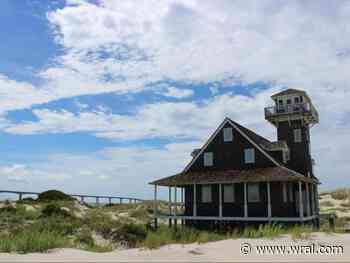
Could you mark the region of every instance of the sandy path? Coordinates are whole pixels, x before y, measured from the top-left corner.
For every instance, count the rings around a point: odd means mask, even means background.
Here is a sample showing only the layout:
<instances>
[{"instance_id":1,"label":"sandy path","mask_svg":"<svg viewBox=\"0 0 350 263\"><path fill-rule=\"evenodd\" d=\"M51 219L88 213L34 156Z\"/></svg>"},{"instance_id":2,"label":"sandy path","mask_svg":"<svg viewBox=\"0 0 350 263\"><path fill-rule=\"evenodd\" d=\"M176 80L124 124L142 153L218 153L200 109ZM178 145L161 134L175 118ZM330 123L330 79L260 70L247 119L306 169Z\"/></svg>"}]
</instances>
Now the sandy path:
<instances>
[{"instance_id":1,"label":"sandy path","mask_svg":"<svg viewBox=\"0 0 350 263\"><path fill-rule=\"evenodd\" d=\"M169 245L156 250L134 249L125 250L106 253L95 253L71 249L66 249L56 250L50 253L44 254L29 254L25 255L9 254L0 254L0 261L3 262L88 262L102 262L137 261L141 262L148 261L156 262L193 261L222 261L255 262L259 261L276 262L340 262L350 262L350 234L338 234L330 235L319 233L313 235L310 240L294 242L287 236L273 240L269 239L243 239L227 240L203 244L177 245ZM333 245L343 245L343 254L331 255L310 254L296 255L259 255L256 251L256 245L308 245L314 243L314 244ZM249 243L253 250L247 255L241 254L241 247L243 243Z\"/></svg>"}]
</instances>

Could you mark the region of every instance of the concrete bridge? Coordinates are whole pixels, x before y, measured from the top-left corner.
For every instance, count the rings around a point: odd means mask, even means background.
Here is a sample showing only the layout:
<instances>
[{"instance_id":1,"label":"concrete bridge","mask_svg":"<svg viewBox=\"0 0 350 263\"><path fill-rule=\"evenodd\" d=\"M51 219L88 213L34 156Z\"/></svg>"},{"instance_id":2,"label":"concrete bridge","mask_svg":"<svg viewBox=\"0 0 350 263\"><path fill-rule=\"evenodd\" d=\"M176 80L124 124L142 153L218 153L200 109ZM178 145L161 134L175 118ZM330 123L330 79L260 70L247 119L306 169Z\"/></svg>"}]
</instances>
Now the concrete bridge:
<instances>
[{"instance_id":1,"label":"concrete bridge","mask_svg":"<svg viewBox=\"0 0 350 263\"><path fill-rule=\"evenodd\" d=\"M72 194L67 194L70 196L77 199L80 199L81 202L85 202L85 199L90 198L96 199L95 200L96 205L100 204L101 200L107 200L109 204L117 203L121 204L126 203L132 204L133 202L134 204L143 202L144 200L136 198L128 197L114 196L96 195L92 195ZM0 190L0 194L14 194L18 195L18 200L22 200L24 195L34 195L38 196L40 193L37 192L19 191L4 190Z\"/></svg>"}]
</instances>

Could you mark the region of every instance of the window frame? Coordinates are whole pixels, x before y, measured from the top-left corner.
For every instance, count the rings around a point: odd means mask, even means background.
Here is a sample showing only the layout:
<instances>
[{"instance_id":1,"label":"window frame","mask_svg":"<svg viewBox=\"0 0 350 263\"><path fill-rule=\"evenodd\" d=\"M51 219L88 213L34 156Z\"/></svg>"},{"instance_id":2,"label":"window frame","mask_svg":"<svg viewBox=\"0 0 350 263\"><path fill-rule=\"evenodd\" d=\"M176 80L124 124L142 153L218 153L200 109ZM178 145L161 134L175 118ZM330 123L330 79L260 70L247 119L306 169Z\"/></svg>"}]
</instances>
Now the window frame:
<instances>
[{"instance_id":1,"label":"window frame","mask_svg":"<svg viewBox=\"0 0 350 263\"><path fill-rule=\"evenodd\" d=\"M224 184L223 187L223 203L235 203L235 184ZM226 199L227 195L226 197L226 190L227 188L232 190L232 196L229 197L231 198Z\"/></svg>"},{"instance_id":2,"label":"window frame","mask_svg":"<svg viewBox=\"0 0 350 263\"><path fill-rule=\"evenodd\" d=\"M257 203L261 202L260 189L260 184L258 183L248 183L247 186L247 199L248 203ZM252 198L250 194L251 189L257 189L257 199L250 199ZM258 188L253 188L256 187Z\"/></svg>"},{"instance_id":3,"label":"window frame","mask_svg":"<svg viewBox=\"0 0 350 263\"><path fill-rule=\"evenodd\" d=\"M209 185L201 185L201 203L211 203L213 202L212 189L212 185L208 184ZM203 190L206 189L210 191L206 192ZM209 196L205 196L204 193L207 193L208 195Z\"/></svg>"},{"instance_id":4,"label":"window frame","mask_svg":"<svg viewBox=\"0 0 350 263\"><path fill-rule=\"evenodd\" d=\"M231 127L225 127L227 128L223 128L223 141L226 142L232 142L233 140L233 128Z\"/></svg>"},{"instance_id":5,"label":"window frame","mask_svg":"<svg viewBox=\"0 0 350 263\"><path fill-rule=\"evenodd\" d=\"M214 156L213 152L204 152L203 155L203 163L204 167L210 167L214 165ZM210 155L210 159L209 157Z\"/></svg>"},{"instance_id":6,"label":"window frame","mask_svg":"<svg viewBox=\"0 0 350 263\"><path fill-rule=\"evenodd\" d=\"M245 149L244 150L244 163L247 164L254 164L256 160L255 157L255 149L253 148L247 148ZM248 160L248 152L251 152L252 154L251 158L252 156L252 158Z\"/></svg>"}]
</instances>

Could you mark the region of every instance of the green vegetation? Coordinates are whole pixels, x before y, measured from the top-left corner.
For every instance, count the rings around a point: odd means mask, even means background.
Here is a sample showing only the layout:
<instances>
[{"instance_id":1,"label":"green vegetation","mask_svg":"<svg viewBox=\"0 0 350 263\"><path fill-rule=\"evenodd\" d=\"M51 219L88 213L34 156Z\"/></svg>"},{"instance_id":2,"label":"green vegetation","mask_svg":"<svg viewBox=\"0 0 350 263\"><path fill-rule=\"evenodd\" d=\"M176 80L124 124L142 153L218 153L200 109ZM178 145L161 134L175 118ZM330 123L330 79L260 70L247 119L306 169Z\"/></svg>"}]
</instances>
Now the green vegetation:
<instances>
[{"instance_id":1,"label":"green vegetation","mask_svg":"<svg viewBox=\"0 0 350 263\"><path fill-rule=\"evenodd\" d=\"M40 252L44 252L50 249L56 248L71 247L70 242L68 238L56 232L51 232L47 231L43 232L34 231L32 229L19 232L15 234L1 235L0 240L0 252L16 252L21 253Z\"/></svg>"},{"instance_id":2,"label":"green vegetation","mask_svg":"<svg viewBox=\"0 0 350 263\"><path fill-rule=\"evenodd\" d=\"M333 207L334 205L332 202L328 201L321 201L320 204L321 207Z\"/></svg>"},{"instance_id":3,"label":"green vegetation","mask_svg":"<svg viewBox=\"0 0 350 263\"><path fill-rule=\"evenodd\" d=\"M50 191L46 191L40 194L39 195L37 201L41 202L54 201L71 201L75 199L72 197L60 191L54 190L48 190Z\"/></svg>"},{"instance_id":4,"label":"green vegetation","mask_svg":"<svg viewBox=\"0 0 350 263\"><path fill-rule=\"evenodd\" d=\"M159 247L165 245L173 243L179 243L184 244L196 242L203 243L211 241L215 241L224 239L232 237L231 234L220 234L216 232L212 232L202 231L194 229L188 228L180 228L176 229L172 228L169 228L165 226L161 226L157 231L149 231L146 238L142 244L144 246L150 249L154 249Z\"/></svg>"}]
</instances>

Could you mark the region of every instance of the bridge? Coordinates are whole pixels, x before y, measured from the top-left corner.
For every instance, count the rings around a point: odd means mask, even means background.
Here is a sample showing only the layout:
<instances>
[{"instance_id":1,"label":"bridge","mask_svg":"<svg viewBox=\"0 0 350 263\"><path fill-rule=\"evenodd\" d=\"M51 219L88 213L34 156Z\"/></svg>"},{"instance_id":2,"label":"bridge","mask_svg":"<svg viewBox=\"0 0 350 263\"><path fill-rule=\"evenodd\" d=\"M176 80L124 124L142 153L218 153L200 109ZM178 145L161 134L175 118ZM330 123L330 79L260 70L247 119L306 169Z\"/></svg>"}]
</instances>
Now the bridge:
<instances>
[{"instance_id":1,"label":"bridge","mask_svg":"<svg viewBox=\"0 0 350 263\"><path fill-rule=\"evenodd\" d=\"M129 197L115 196L97 195L93 195L73 194L67 194L70 196L77 199L81 199L79 200L84 203L86 198L91 198L95 199L97 205L101 204L100 203L101 199L108 200L109 205L110 204L117 203L121 204L125 203L125 202L130 204L134 203L134 204L143 202L145 200L136 198ZM22 200L24 195L34 195L39 196L40 193L36 192L21 191L1 190L0 189L0 194L14 194L18 195L18 200ZM116 202L112 202L115 201L116 199Z\"/></svg>"}]
</instances>

